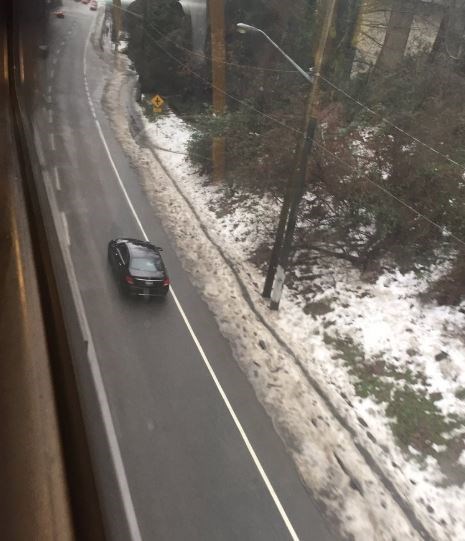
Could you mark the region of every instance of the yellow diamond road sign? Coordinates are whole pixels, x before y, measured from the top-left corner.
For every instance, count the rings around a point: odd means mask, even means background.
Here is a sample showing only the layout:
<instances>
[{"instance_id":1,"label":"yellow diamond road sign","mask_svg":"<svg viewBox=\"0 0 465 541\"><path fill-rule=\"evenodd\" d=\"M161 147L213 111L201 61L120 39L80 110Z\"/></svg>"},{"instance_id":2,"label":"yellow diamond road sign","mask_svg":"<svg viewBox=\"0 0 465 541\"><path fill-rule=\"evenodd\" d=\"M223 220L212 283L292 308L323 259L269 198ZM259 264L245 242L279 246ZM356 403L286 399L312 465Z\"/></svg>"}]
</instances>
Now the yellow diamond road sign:
<instances>
[{"instance_id":1,"label":"yellow diamond road sign","mask_svg":"<svg viewBox=\"0 0 465 541\"><path fill-rule=\"evenodd\" d=\"M164 104L164 102L163 98L159 95L155 95L151 100L151 104L152 103L154 107L159 108Z\"/></svg>"}]
</instances>

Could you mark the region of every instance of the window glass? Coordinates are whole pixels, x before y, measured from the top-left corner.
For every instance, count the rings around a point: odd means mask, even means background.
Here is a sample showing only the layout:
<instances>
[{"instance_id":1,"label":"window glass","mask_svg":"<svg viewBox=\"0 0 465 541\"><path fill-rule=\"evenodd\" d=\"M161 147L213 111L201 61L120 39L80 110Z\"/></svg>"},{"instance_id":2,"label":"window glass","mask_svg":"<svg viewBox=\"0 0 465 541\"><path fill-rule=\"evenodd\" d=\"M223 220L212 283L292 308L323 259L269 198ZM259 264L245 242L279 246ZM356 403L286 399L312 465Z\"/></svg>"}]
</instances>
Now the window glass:
<instances>
[{"instance_id":1,"label":"window glass","mask_svg":"<svg viewBox=\"0 0 465 541\"><path fill-rule=\"evenodd\" d=\"M152 272L157 271L162 271L161 263L159 258L154 256L146 256L142 257L136 257L131 260L131 269L138 271L148 271Z\"/></svg>"}]
</instances>

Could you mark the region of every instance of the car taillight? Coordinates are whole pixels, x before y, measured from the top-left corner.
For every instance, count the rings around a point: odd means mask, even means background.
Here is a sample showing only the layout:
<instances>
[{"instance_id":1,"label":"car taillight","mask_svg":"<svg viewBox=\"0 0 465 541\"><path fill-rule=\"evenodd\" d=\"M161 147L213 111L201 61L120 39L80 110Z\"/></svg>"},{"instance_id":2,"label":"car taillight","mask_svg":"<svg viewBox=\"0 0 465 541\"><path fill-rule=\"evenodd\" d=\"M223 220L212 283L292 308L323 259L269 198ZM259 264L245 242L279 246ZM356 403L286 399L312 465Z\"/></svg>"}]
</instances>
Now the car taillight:
<instances>
[{"instance_id":1,"label":"car taillight","mask_svg":"<svg viewBox=\"0 0 465 541\"><path fill-rule=\"evenodd\" d=\"M163 286L168 286L170 285L170 281L168 277L166 277L163 282Z\"/></svg>"},{"instance_id":2,"label":"car taillight","mask_svg":"<svg viewBox=\"0 0 465 541\"><path fill-rule=\"evenodd\" d=\"M134 283L134 282L133 278L129 275L127 275L126 277L125 275L125 280L127 284L133 285Z\"/></svg>"}]
</instances>

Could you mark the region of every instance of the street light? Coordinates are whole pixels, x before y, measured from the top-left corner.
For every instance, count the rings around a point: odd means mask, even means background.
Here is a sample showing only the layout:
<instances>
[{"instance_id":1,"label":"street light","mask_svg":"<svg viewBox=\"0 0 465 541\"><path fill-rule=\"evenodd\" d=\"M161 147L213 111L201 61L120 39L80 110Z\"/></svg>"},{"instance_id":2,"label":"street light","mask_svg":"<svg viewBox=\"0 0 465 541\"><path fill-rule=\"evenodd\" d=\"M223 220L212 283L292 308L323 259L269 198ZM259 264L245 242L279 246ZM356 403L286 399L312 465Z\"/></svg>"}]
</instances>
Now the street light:
<instances>
[{"instance_id":1,"label":"street light","mask_svg":"<svg viewBox=\"0 0 465 541\"><path fill-rule=\"evenodd\" d=\"M314 136L317 124L316 109L318 101L320 72L322 67L324 54L335 9L336 0L330 0L326 11L320 39L315 56L315 73L314 77L308 74L275 43L263 30L244 23L237 23L237 30L241 33L258 33L267 39L305 79L313 83L308 101L306 114L303 140L299 143L295 155L295 165L287 186L281 211L275 239L271 254L263 291L263 298L271 298L270 309L278 310L284 284L286 270L291 252L292 240L297 221L299 204L304 192L308 159L312 151Z\"/></svg>"},{"instance_id":2,"label":"street light","mask_svg":"<svg viewBox=\"0 0 465 541\"><path fill-rule=\"evenodd\" d=\"M260 34L266 38L281 54L294 68L310 82L313 82L313 77L303 69L290 57L269 37L267 33L260 29L251 25L243 23L237 23L236 25L238 32L242 34L251 33L256 33ZM313 70L310 68L310 72Z\"/></svg>"}]
</instances>

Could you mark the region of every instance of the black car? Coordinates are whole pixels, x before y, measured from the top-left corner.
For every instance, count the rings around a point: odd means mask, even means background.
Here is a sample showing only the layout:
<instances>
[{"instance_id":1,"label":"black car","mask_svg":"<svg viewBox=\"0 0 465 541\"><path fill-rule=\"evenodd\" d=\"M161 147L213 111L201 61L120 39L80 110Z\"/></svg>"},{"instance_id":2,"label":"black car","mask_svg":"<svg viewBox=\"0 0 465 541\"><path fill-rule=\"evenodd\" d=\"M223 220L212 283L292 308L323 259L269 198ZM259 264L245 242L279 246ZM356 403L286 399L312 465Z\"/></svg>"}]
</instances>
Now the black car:
<instances>
[{"instance_id":1,"label":"black car","mask_svg":"<svg viewBox=\"0 0 465 541\"><path fill-rule=\"evenodd\" d=\"M120 239L111 240L108 245L108 259L118 283L122 290L130 294L147 297L156 296L161 297L165 297L169 290L170 281L160 253L161 249L148 242L127 238L118 238Z\"/></svg>"}]
</instances>

